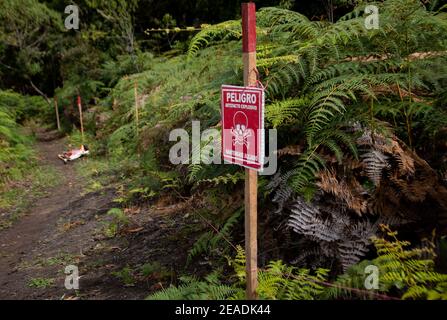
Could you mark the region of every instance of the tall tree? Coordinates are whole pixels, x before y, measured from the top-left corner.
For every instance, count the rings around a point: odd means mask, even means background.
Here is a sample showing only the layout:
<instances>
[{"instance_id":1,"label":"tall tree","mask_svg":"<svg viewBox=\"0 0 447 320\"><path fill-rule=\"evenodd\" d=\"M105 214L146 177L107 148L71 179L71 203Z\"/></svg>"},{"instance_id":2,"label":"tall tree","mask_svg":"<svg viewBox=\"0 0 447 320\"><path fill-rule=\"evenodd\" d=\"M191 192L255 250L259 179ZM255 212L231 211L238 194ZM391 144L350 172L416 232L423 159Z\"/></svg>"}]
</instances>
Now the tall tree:
<instances>
[{"instance_id":1,"label":"tall tree","mask_svg":"<svg viewBox=\"0 0 447 320\"><path fill-rule=\"evenodd\" d=\"M0 41L3 52L0 58L0 65L2 69L7 69L9 74L13 73L15 80L24 80L30 84L32 88L40 94L48 99L41 89L33 82L32 77L41 73L45 66L45 59L52 54L51 49L57 36L62 30L62 23L61 16L56 12L50 9L45 5L40 3L36 0L4 0L0 2Z\"/></svg>"},{"instance_id":2,"label":"tall tree","mask_svg":"<svg viewBox=\"0 0 447 320\"><path fill-rule=\"evenodd\" d=\"M99 14L113 25L116 29L120 31L120 36L123 42L123 46L128 54L134 54L136 46L134 31L134 18L133 14L138 7L138 0L87 0L86 2L91 8L96 9Z\"/></svg>"}]
</instances>

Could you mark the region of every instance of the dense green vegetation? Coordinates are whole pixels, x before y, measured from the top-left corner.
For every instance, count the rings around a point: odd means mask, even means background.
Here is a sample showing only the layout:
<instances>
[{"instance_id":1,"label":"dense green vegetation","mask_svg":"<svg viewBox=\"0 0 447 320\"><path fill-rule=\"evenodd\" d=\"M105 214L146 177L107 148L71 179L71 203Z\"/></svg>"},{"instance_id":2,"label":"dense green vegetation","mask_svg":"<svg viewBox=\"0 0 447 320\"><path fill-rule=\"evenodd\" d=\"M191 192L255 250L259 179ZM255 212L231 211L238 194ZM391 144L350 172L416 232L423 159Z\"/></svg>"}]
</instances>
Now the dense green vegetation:
<instances>
[{"instance_id":1,"label":"dense green vegetation","mask_svg":"<svg viewBox=\"0 0 447 320\"><path fill-rule=\"evenodd\" d=\"M0 91L0 195L0 212L3 213L0 222L0 230L7 227L21 215L21 211L31 202L33 197L40 195L43 189L48 186L57 182L57 177L54 171L49 167L43 167L38 165L36 154L32 146L34 141L32 134L26 131L19 123L26 123L29 131L36 127L35 121L31 119L44 114L48 104L40 97L34 96L23 96L12 91ZM9 209L7 215L2 212L7 209Z\"/></svg>"},{"instance_id":2,"label":"dense green vegetation","mask_svg":"<svg viewBox=\"0 0 447 320\"><path fill-rule=\"evenodd\" d=\"M440 1L388 0L384 1L334 1L336 7L297 4L293 1L261 2L257 17L259 79L266 88L266 126L278 131L278 174L259 178L260 253L259 294L262 299L446 299L447 281L439 248L444 245L447 228L447 8ZM200 20L179 19L177 11L142 23L147 16L138 10L152 1L82 1L81 31L63 30L62 2L27 0L27 5L9 0L0 6L0 42L0 188L20 179L33 167L31 143L20 126L54 126L52 97L58 98L63 127L73 145L87 143L92 151L91 159L80 167L86 177L95 178L94 190L104 185L120 186L121 197L117 201L122 207L168 199L172 202L193 201L196 215L205 221L213 221L213 229L205 222L195 246L188 248L188 266L205 256L214 261L214 270L203 280L191 275L180 278L180 284L149 296L153 299L244 298L244 252L238 245L243 241L243 169L231 165L193 164L174 165L169 161L170 131L181 127L191 133L193 121L200 121L201 130L220 127L220 85L225 84L242 85L241 30L238 5L215 5L227 21L209 15L205 9L191 9ZM187 34L144 33L145 28L166 28L183 27L207 22L218 24L202 25L201 31ZM382 276L379 289L364 291L365 268L369 265L377 265ZM372 3L378 6L380 13L380 29L365 29L365 6ZM105 229L109 237L114 237L127 221L122 209L112 209L113 222ZM81 139L74 97L79 91L84 101L86 135ZM135 117L135 87L140 110L138 124ZM398 230L405 240L399 240L391 230ZM23 30L18 40L13 28ZM181 1L177 9L187 5Z\"/></svg>"},{"instance_id":3,"label":"dense green vegetation","mask_svg":"<svg viewBox=\"0 0 447 320\"><path fill-rule=\"evenodd\" d=\"M433 249L429 247L414 249L406 249L410 244L404 241L399 241L396 236L398 232L393 232L387 226L382 226L387 238L372 238L379 256L373 261L365 261L352 267L344 274L340 276L332 284L327 281L329 269L317 268L314 275L307 269L299 269L285 265L280 261L272 261L265 268L259 272L259 282L258 293L260 299L310 300L321 299L393 299L392 295L387 297L386 293L396 290L402 295L402 299L446 299L445 294L447 282L447 275L438 273L433 270ZM181 278L182 285L163 290L148 297L148 299L173 299L177 300L190 299L245 299L245 256L242 248L238 246L236 257L228 262L233 266L236 280L231 286L222 284L218 274L211 274L202 281L189 277ZM379 271L382 276L379 287L374 290L365 290L365 279L364 268L369 265L377 266Z\"/></svg>"}]
</instances>

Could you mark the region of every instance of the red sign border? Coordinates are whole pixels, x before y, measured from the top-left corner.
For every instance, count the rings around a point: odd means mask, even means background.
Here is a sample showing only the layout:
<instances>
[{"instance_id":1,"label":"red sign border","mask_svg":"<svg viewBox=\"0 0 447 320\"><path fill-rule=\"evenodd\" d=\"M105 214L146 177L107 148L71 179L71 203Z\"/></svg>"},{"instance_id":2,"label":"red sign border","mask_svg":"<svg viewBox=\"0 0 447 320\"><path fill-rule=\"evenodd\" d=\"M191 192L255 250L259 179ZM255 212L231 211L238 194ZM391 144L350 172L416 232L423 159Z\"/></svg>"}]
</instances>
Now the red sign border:
<instances>
[{"instance_id":1,"label":"red sign border","mask_svg":"<svg viewBox=\"0 0 447 320\"><path fill-rule=\"evenodd\" d=\"M265 100L265 90L262 88L249 86L249 87L230 85L221 85L221 116L222 120L221 141L221 149L222 157L225 163L230 164L238 165L258 172L262 172L264 168L265 154L265 141L264 122ZM231 158L225 155L224 150L224 127L223 123L224 115L224 101L223 94L225 89L229 89L243 91L251 90L253 91L257 91L261 93L261 98L259 124L259 129L257 133L257 137L260 144L258 162L253 162L241 159ZM252 167L248 165L243 164L243 162L250 163L257 167Z\"/></svg>"}]
</instances>

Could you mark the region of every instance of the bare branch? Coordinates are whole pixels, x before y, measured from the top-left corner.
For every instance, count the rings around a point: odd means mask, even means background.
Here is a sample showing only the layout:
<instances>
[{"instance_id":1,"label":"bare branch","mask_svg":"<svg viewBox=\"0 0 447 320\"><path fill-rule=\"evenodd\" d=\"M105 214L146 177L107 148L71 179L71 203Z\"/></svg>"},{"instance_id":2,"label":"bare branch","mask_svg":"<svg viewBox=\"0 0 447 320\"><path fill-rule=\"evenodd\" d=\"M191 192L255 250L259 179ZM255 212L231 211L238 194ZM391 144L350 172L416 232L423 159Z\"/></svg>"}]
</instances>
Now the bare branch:
<instances>
[{"instance_id":1,"label":"bare branch","mask_svg":"<svg viewBox=\"0 0 447 320\"><path fill-rule=\"evenodd\" d=\"M34 84L32 80L29 80L31 85L35 91L45 99L50 106L52 105L51 101L47 95L43 92Z\"/></svg>"}]
</instances>

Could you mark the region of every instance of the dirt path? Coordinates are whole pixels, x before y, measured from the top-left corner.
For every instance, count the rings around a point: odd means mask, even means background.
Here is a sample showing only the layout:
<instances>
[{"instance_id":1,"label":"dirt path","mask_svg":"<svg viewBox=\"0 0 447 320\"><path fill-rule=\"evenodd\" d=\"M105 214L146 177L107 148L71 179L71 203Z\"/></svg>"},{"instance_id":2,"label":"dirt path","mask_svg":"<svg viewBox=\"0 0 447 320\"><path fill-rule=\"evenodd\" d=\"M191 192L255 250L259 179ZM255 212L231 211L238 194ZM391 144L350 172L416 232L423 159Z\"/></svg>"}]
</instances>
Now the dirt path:
<instances>
[{"instance_id":1,"label":"dirt path","mask_svg":"<svg viewBox=\"0 0 447 320\"><path fill-rule=\"evenodd\" d=\"M42 163L53 166L62 177L62 181L56 186L49 190L49 196L37 200L29 209L27 213L22 217L11 227L5 230L0 233L0 250L1 254L0 265L0 298L6 299L11 298L25 298L27 295L32 296L32 289L27 286L26 282L27 280L19 270L22 263L28 259L39 255L38 249L39 245L47 241L53 230L62 210L69 206L74 196L78 195L79 189L79 180L76 176L73 167L64 165L55 155L63 149L63 139L50 142L40 142L37 146Z\"/></svg>"},{"instance_id":2,"label":"dirt path","mask_svg":"<svg viewBox=\"0 0 447 320\"><path fill-rule=\"evenodd\" d=\"M116 198L115 188L110 186L94 192L85 192L85 182L77 175L73 162L65 165L56 157L57 153L64 149L64 139L37 143L42 164L52 166L59 176L57 185L46 192L47 196L37 199L29 208L25 214L9 228L0 232L0 299L59 299L63 298L96 299L141 299L147 296L150 292L171 284L178 270L184 270L188 250L195 241L194 237L181 231L192 229L197 222L186 214L188 208L182 203L159 207L147 204L132 208L128 214L131 221L129 229L112 238L104 236L104 227L111 219L105 212L118 205L112 201ZM64 270L67 265L79 266L80 277L80 289L76 291L65 289L65 277ZM146 275L141 270L148 265L154 270Z\"/></svg>"},{"instance_id":3,"label":"dirt path","mask_svg":"<svg viewBox=\"0 0 447 320\"><path fill-rule=\"evenodd\" d=\"M60 230L63 226L65 216L70 215L71 211L80 207L75 205L82 197L83 183L76 173L72 164L64 165L56 156L64 147L64 139L45 142L39 142L36 147L43 165L49 165L55 168L58 175L55 179L57 185L47 191L47 196L36 200L22 217L9 228L0 232L0 299L16 299L53 298L61 290L38 290L44 287L52 287L56 282L54 271L60 272L60 265L76 259L72 258L81 253L86 241L75 241L77 235L66 235L65 239L61 239L61 234ZM100 210L103 204L101 200L93 206ZM106 199L106 204L110 204L110 199ZM41 288L36 288L39 284L41 278L40 284ZM88 207L89 203L84 203Z\"/></svg>"}]
</instances>

